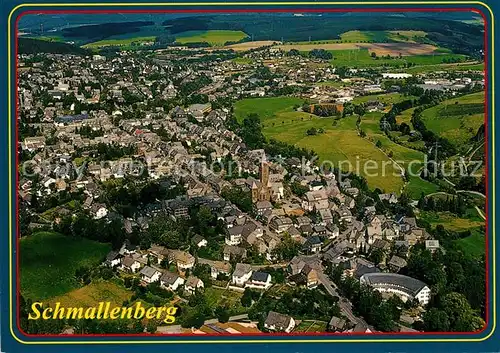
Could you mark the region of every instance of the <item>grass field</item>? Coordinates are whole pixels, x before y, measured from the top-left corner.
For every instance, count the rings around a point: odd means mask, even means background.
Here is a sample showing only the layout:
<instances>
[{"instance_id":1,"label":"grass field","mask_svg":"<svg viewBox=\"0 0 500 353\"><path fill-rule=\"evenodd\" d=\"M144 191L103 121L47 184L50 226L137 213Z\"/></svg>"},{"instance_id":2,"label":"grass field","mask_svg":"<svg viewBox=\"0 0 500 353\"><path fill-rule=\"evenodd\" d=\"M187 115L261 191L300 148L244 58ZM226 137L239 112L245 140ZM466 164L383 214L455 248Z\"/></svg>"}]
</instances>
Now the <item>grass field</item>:
<instances>
[{"instance_id":1,"label":"grass field","mask_svg":"<svg viewBox=\"0 0 500 353\"><path fill-rule=\"evenodd\" d=\"M474 257L479 257L485 254L486 240L484 234L477 231L473 231L471 235L465 238L455 241L462 249L466 253Z\"/></svg>"},{"instance_id":2,"label":"grass field","mask_svg":"<svg viewBox=\"0 0 500 353\"><path fill-rule=\"evenodd\" d=\"M412 126L411 122L411 118L413 113L416 108L417 107L415 107L402 111L397 117L396 115L396 120L397 124L405 123L411 126Z\"/></svg>"},{"instance_id":3,"label":"grass field","mask_svg":"<svg viewBox=\"0 0 500 353\"><path fill-rule=\"evenodd\" d=\"M484 93L480 92L444 101L434 107L425 110L422 114L423 120L427 128L442 137L447 139L456 146L464 146L471 138L475 136L479 128L484 122Z\"/></svg>"},{"instance_id":4,"label":"grass field","mask_svg":"<svg viewBox=\"0 0 500 353\"><path fill-rule=\"evenodd\" d=\"M483 225L484 225L484 221L480 220L475 216L468 218L460 218L453 214L449 212L435 212L421 211L419 217L428 222L434 227L438 225L443 225L444 228L453 231L459 232L463 231L476 229Z\"/></svg>"},{"instance_id":5,"label":"grass field","mask_svg":"<svg viewBox=\"0 0 500 353\"><path fill-rule=\"evenodd\" d=\"M238 64L250 64L254 61L250 58L242 57L239 57L232 59L232 61Z\"/></svg>"},{"instance_id":6,"label":"grass field","mask_svg":"<svg viewBox=\"0 0 500 353\"><path fill-rule=\"evenodd\" d=\"M240 122L251 113L257 113L263 122L272 117L278 112L293 112L293 105L301 105L305 100L293 97L274 97L272 98L254 98L244 99L236 102L234 106L234 113L236 118Z\"/></svg>"},{"instance_id":7,"label":"grass field","mask_svg":"<svg viewBox=\"0 0 500 353\"><path fill-rule=\"evenodd\" d=\"M91 49L95 49L99 48L112 46L127 47L131 47L136 45L139 46L143 43L147 43L154 42L156 38L155 36L148 36L144 37L137 37L117 39L107 39L87 44L82 46L82 47Z\"/></svg>"},{"instance_id":8,"label":"grass field","mask_svg":"<svg viewBox=\"0 0 500 353\"><path fill-rule=\"evenodd\" d=\"M82 266L95 266L99 264L110 250L110 245L97 242L82 238L67 237L56 233L42 232L20 239L20 273L21 291L24 297L36 300L50 298L67 293L79 287L74 277L76 269Z\"/></svg>"},{"instance_id":9,"label":"grass field","mask_svg":"<svg viewBox=\"0 0 500 353\"><path fill-rule=\"evenodd\" d=\"M188 31L180 33L176 36L176 42L183 44L204 42L208 43L212 46L223 46L227 42L236 42L249 36L242 31L220 30L209 30L207 31Z\"/></svg>"},{"instance_id":10,"label":"grass field","mask_svg":"<svg viewBox=\"0 0 500 353\"><path fill-rule=\"evenodd\" d=\"M463 63L443 64L414 66L410 68L405 69L405 72L413 74L430 72L443 71L484 71L484 63L468 62Z\"/></svg>"},{"instance_id":11,"label":"grass field","mask_svg":"<svg viewBox=\"0 0 500 353\"><path fill-rule=\"evenodd\" d=\"M355 97L352 102L354 104L358 104L365 103L371 101L377 101L387 105L398 103L402 101L415 98L416 97L410 96L406 96L402 94L398 93L386 93L382 94L361 96Z\"/></svg>"},{"instance_id":12,"label":"grass field","mask_svg":"<svg viewBox=\"0 0 500 353\"><path fill-rule=\"evenodd\" d=\"M333 59L330 61L332 65L337 66L371 67L381 66L398 67L403 67L406 63L410 63L421 66L442 64L444 60L455 59L465 60L465 56L458 54L448 54L442 53L435 55L431 55L433 52L425 53L428 55L418 54L414 54L407 56L399 57L399 53L397 47L388 49L381 45L387 45L392 43L386 44L379 44L376 50L374 46L376 44L372 44L372 48L349 48L342 50L328 50L333 54ZM382 50L386 50L386 49L390 51L385 54L390 54L392 58L385 58L379 55L383 54ZM375 58L371 56L371 51L377 51L379 56Z\"/></svg>"},{"instance_id":13,"label":"grass field","mask_svg":"<svg viewBox=\"0 0 500 353\"><path fill-rule=\"evenodd\" d=\"M388 192L395 192L399 193L403 185L403 181L399 175L399 170L382 151L375 147L374 143L359 136L356 126L357 117L353 116L338 120L334 126L334 118L320 118L308 113L293 111L293 105L302 103L302 100L288 97L277 97L275 98L265 98L247 99L237 102L234 107L235 115L239 121L252 112L257 113L261 118L263 125L263 133L268 138L272 138L315 151L321 162L330 163L342 170L349 170L366 177L368 183L371 188L379 188ZM312 127L324 129L324 133L312 136L307 135L306 131ZM368 161L376 161L376 167L370 166Z\"/></svg>"},{"instance_id":14,"label":"grass field","mask_svg":"<svg viewBox=\"0 0 500 353\"><path fill-rule=\"evenodd\" d=\"M301 322L300 323L293 331L294 332L326 332L327 327L328 323L323 321L310 320L306 320Z\"/></svg>"},{"instance_id":15,"label":"grass field","mask_svg":"<svg viewBox=\"0 0 500 353\"><path fill-rule=\"evenodd\" d=\"M100 301L109 302L111 303L111 307L116 307L121 306L124 301L129 300L132 296L133 292L112 282L106 281L97 281L83 287L53 298L48 303L52 305L57 302L61 302L61 306L72 307L70 306L84 307L93 306Z\"/></svg>"},{"instance_id":16,"label":"grass field","mask_svg":"<svg viewBox=\"0 0 500 353\"><path fill-rule=\"evenodd\" d=\"M412 175L417 175L419 170L423 165L424 157L424 153L398 144L389 139L380 129L380 125L379 124L382 114L377 112L365 114L361 120L360 128L367 133L367 138L374 143L380 140L382 150L387 154L392 153L392 157L400 166L406 170L411 169ZM438 186L417 176L410 176L410 179L405 188L412 198L418 199L422 192L425 194L429 194L437 191Z\"/></svg>"},{"instance_id":17,"label":"grass field","mask_svg":"<svg viewBox=\"0 0 500 353\"><path fill-rule=\"evenodd\" d=\"M205 288L204 292L207 303L211 308L215 308L219 306L227 306L230 310L230 315L236 315L244 313L248 311L248 309L242 306L241 301L242 294L231 290L212 287L207 287L209 288Z\"/></svg>"},{"instance_id":18,"label":"grass field","mask_svg":"<svg viewBox=\"0 0 500 353\"><path fill-rule=\"evenodd\" d=\"M454 240L463 250L463 251L471 256L476 257L482 256L485 252L485 238L484 233L480 229L485 223L474 208L472 208L467 210L466 214L462 219L449 212L437 212L421 211L418 217L429 222L434 227L441 224L445 229L456 232L471 231L471 235L465 238Z\"/></svg>"}]
</instances>

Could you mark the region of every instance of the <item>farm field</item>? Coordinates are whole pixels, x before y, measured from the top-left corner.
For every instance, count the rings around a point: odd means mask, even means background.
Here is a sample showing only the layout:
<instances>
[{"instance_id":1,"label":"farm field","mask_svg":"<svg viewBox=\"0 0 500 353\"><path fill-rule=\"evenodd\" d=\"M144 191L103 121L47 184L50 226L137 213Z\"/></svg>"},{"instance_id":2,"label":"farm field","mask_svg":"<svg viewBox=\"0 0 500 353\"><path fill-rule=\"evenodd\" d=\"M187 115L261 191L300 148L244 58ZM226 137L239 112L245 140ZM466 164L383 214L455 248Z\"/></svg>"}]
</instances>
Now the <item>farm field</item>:
<instances>
[{"instance_id":1,"label":"farm field","mask_svg":"<svg viewBox=\"0 0 500 353\"><path fill-rule=\"evenodd\" d=\"M424 31L405 30L399 31L368 31L352 30L340 34L340 39L322 40L313 40L313 44L347 43L370 42L406 42L415 43L415 39L424 37L428 34ZM286 44L299 45L304 45L312 43L304 40L303 42L292 42Z\"/></svg>"},{"instance_id":2,"label":"farm field","mask_svg":"<svg viewBox=\"0 0 500 353\"><path fill-rule=\"evenodd\" d=\"M114 46L124 47L135 46L135 45L139 46L143 43L147 43L154 42L156 38L155 36L147 36L145 37L136 37L117 39L107 39L87 44L82 46L83 48L94 49L105 47Z\"/></svg>"},{"instance_id":3,"label":"farm field","mask_svg":"<svg viewBox=\"0 0 500 353\"><path fill-rule=\"evenodd\" d=\"M70 306L84 307L93 306L100 301L111 302L111 307L116 307L121 306L124 301L129 300L132 296L133 292L119 285L109 281L94 281L88 285L65 294L53 298L48 302L53 306L56 302L60 302L62 307L63 306L71 307Z\"/></svg>"},{"instance_id":4,"label":"farm field","mask_svg":"<svg viewBox=\"0 0 500 353\"><path fill-rule=\"evenodd\" d=\"M425 65L415 66L405 69L406 73L414 74L430 72L441 71L484 71L484 63L470 62L463 62L461 63L441 64L431 65Z\"/></svg>"},{"instance_id":5,"label":"farm field","mask_svg":"<svg viewBox=\"0 0 500 353\"><path fill-rule=\"evenodd\" d=\"M259 48L264 46L268 46L272 45L277 42L275 41L252 41L248 42L233 44L225 46L224 47L223 49L231 49L235 51L244 51Z\"/></svg>"},{"instance_id":6,"label":"farm field","mask_svg":"<svg viewBox=\"0 0 500 353\"><path fill-rule=\"evenodd\" d=\"M475 136L479 128L484 122L484 93L480 92L440 102L440 104L431 108L427 109L422 112L422 118L427 128L442 137L447 139L456 146L464 146L471 138Z\"/></svg>"},{"instance_id":7,"label":"farm field","mask_svg":"<svg viewBox=\"0 0 500 353\"><path fill-rule=\"evenodd\" d=\"M236 117L240 121L248 114L254 112L260 116L263 126L263 134L268 138L272 138L315 151L321 162L329 162L343 170L349 170L366 177L368 183L371 188L379 188L388 192L400 192L403 185L402 179L399 175L399 170L384 153L367 140L359 136L356 126L357 117L353 116L337 120L335 127L334 124L335 118L320 118L311 114L294 111L292 105L303 103L300 99L285 97L278 97L274 98L266 98L246 99L236 103L234 108ZM312 127L324 129L324 133L310 136L305 132ZM377 163L377 167L365 170L364 166L369 164L372 160ZM385 177L380 177L383 169L385 170Z\"/></svg>"},{"instance_id":8,"label":"farm field","mask_svg":"<svg viewBox=\"0 0 500 353\"><path fill-rule=\"evenodd\" d=\"M381 54L375 58L370 55L372 51L366 48L361 49L345 50L330 50L334 58L330 62L336 66L348 66L369 67L380 66L401 67L409 63L416 65L430 65L441 64L445 60L456 59L465 60L464 55L454 54L422 55L415 55L399 57L399 53L392 53L390 58L382 57Z\"/></svg>"},{"instance_id":9,"label":"farm field","mask_svg":"<svg viewBox=\"0 0 500 353\"><path fill-rule=\"evenodd\" d=\"M207 31L188 31L180 33L176 35L176 42L183 44L204 42L208 43L212 46L223 46L227 41L236 42L249 36L242 31L220 30L209 30Z\"/></svg>"},{"instance_id":10,"label":"farm field","mask_svg":"<svg viewBox=\"0 0 500 353\"><path fill-rule=\"evenodd\" d=\"M83 266L95 266L101 263L111 248L110 244L105 244L82 238L69 237L55 233L47 232L42 232L20 239L20 274L21 292L25 298L36 300L50 298L68 293L80 286L74 277L76 269Z\"/></svg>"}]
</instances>

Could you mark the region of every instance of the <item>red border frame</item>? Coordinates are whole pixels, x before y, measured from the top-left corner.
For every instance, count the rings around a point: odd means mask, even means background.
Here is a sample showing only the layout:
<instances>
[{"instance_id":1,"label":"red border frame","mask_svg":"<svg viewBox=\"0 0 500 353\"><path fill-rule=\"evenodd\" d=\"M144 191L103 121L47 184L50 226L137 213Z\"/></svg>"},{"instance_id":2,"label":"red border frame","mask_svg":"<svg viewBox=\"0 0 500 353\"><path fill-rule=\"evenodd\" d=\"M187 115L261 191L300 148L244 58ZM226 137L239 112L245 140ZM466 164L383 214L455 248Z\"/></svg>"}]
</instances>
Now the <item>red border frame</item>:
<instances>
[{"instance_id":1,"label":"red border frame","mask_svg":"<svg viewBox=\"0 0 500 353\"><path fill-rule=\"evenodd\" d=\"M163 337L195 337L199 339L206 337L231 337L235 338L254 337L312 337L325 336L332 337L339 336L343 337L356 336L370 337L375 336L414 336L437 335L479 335L487 329L489 322L489 253L488 249L489 233L489 207L488 203L489 189L488 127L488 68L489 60L488 35L489 25L486 15L479 9L473 8L348 8L291 9L284 8L280 9L198 9L163 9L137 10L133 9L113 10L27 10L22 12L16 17L14 33L15 37L14 45L15 61L15 102L16 174L15 178L16 192L15 202L16 216L16 250L19 249L19 204L18 199L19 175L18 171L19 157L17 146L19 142L18 97L18 23L20 18L27 14L94 14L117 13L239 13L276 13L280 12L297 13L358 12L476 12L484 19L484 73L485 101L484 106L485 124L485 182L486 188L485 193L486 197L485 208L485 246L486 278L485 325L480 331L468 332L385 332L363 333L333 333L329 332L319 333L243 333L239 334L225 333L207 333L203 334L181 333L163 334L159 333L117 334L75 334L71 335L49 334L29 334L24 332L20 326L20 306L16 304L16 326L20 333L27 337L66 337L70 338L87 337L148 337L152 338ZM19 303L20 287L19 264L19 251L16 251L16 302ZM117 5L110 3L111 7Z\"/></svg>"}]
</instances>

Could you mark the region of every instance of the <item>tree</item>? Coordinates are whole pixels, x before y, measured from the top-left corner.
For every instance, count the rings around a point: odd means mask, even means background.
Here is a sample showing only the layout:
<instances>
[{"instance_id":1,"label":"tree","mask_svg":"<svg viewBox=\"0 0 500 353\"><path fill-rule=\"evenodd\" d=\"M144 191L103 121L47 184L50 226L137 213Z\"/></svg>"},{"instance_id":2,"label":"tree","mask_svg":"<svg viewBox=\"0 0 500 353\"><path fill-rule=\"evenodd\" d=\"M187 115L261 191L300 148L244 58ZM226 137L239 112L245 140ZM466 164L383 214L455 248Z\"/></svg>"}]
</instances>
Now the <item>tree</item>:
<instances>
[{"instance_id":1,"label":"tree","mask_svg":"<svg viewBox=\"0 0 500 353\"><path fill-rule=\"evenodd\" d=\"M379 264L384 260L385 255L382 249L378 248L376 248L371 251L369 258L371 261L378 265Z\"/></svg>"},{"instance_id":2,"label":"tree","mask_svg":"<svg viewBox=\"0 0 500 353\"><path fill-rule=\"evenodd\" d=\"M451 292L442 297L439 302L439 306L447 315L450 321L450 328L452 331L465 332L471 332L481 330L485 324L483 320L478 316L476 314L470 306L465 296L459 293Z\"/></svg>"},{"instance_id":3,"label":"tree","mask_svg":"<svg viewBox=\"0 0 500 353\"><path fill-rule=\"evenodd\" d=\"M379 140L377 140L376 145L377 148L381 148L382 146L382 142Z\"/></svg>"},{"instance_id":4,"label":"tree","mask_svg":"<svg viewBox=\"0 0 500 353\"><path fill-rule=\"evenodd\" d=\"M289 234L285 232L282 242L274 249L272 253L280 260L289 261L298 254L302 246L299 242L291 238Z\"/></svg>"},{"instance_id":5,"label":"tree","mask_svg":"<svg viewBox=\"0 0 500 353\"><path fill-rule=\"evenodd\" d=\"M423 323L423 327L424 331L431 332L446 332L450 330L450 324L449 319L447 313L442 310L435 308L431 308L426 312L422 315Z\"/></svg>"},{"instance_id":6,"label":"tree","mask_svg":"<svg viewBox=\"0 0 500 353\"><path fill-rule=\"evenodd\" d=\"M228 311L226 307L218 306L215 310L214 312L219 322L224 323L228 322L230 316Z\"/></svg>"}]
</instances>

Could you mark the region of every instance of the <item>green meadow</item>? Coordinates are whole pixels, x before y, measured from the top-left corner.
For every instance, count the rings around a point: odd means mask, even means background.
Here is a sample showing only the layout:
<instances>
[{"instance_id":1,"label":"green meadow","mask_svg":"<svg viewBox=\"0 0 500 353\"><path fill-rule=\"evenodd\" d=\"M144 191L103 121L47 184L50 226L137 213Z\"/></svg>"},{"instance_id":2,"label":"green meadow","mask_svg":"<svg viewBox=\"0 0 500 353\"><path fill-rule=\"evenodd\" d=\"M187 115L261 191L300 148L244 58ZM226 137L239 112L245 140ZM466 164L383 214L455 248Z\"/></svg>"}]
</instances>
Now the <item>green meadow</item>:
<instances>
[{"instance_id":1,"label":"green meadow","mask_svg":"<svg viewBox=\"0 0 500 353\"><path fill-rule=\"evenodd\" d=\"M25 298L30 298L35 301L62 295L80 287L75 278L75 270L83 266L95 267L101 263L111 248L109 244L100 243L83 238L76 238L49 232L41 232L20 239L20 276L21 292Z\"/></svg>"},{"instance_id":2,"label":"green meadow","mask_svg":"<svg viewBox=\"0 0 500 353\"><path fill-rule=\"evenodd\" d=\"M447 100L442 102L438 105L422 111L422 118L427 128L442 137L448 140L457 147L466 145L469 140L476 135L477 131L484 122L484 92L479 92Z\"/></svg>"}]
</instances>

